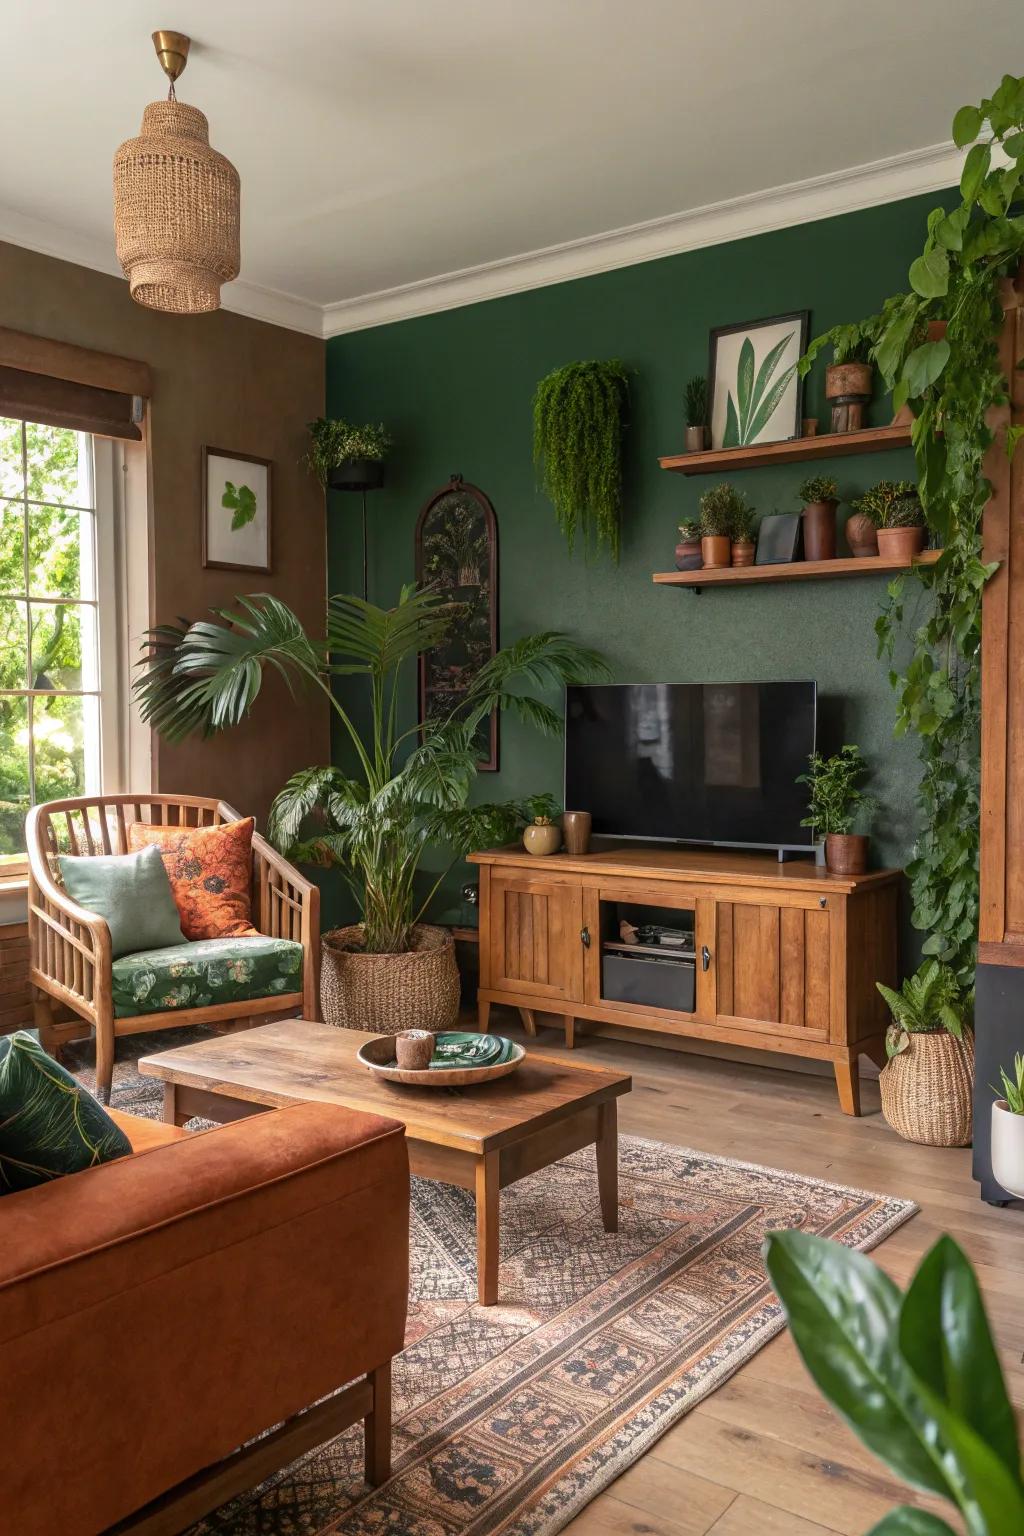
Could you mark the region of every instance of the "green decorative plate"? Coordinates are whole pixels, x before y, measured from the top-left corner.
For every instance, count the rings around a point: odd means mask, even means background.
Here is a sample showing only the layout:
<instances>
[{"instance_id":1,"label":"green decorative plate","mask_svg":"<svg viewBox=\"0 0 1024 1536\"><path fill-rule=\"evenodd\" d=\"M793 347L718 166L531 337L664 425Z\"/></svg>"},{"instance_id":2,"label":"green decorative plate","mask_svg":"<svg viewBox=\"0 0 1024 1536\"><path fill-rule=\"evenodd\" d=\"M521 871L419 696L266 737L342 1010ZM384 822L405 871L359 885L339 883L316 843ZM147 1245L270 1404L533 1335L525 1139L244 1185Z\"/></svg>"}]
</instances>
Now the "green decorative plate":
<instances>
[{"instance_id":1,"label":"green decorative plate","mask_svg":"<svg viewBox=\"0 0 1024 1536\"><path fill-rule=\"evenodd\" d=\"M429 1067L420 1070L399 1068L395 1056L395 1042L393 1036L380 1036L364 1044L357 1053L358 1060L379 1078L402 1084L438 1088L466 1087L484 1083L507 1075L516 1069L526 1056L525 1048L515 1042L501 1037L468 1032L442 1032L436 1035L434 1058Z\"/></svg>"}]
</instances>

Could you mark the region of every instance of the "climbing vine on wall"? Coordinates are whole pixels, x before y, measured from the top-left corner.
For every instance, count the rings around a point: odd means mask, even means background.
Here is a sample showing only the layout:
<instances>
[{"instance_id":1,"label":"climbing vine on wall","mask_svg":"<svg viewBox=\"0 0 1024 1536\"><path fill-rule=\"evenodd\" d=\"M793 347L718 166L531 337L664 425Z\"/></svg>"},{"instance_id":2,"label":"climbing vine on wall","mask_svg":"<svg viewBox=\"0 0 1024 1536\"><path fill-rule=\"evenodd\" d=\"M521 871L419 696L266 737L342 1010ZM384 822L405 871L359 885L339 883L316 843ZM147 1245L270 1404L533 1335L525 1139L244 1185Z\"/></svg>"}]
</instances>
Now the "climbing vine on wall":
<instances>
[{"instance_id":1,"label":"climbing vine on wall","mask_svg":"<svg viewBox=\"0 0 1024 1536\"><path fill-rule=\"evenodd\" d=\"M973 990L978 918L980 661L981 603L984 584L996 567L982 561L981 519L991 488L982 470L994 437L989 413L1007 400L1007 381L999 365L998 340L1003 318L999 282L1016 271L1024 254L1024 215L1013 212L1024 183L1024 80L1006 75L992 98L959 110L952 125L955 144L968 149L960 185L961 202L948 213L941 207L929 213L924 249L908 270L911 292L889 300L883 312L885 323L871 352L898 407L909 402L915 418L912 433L926 518L944 552L937 563L895 578L877 625L879 653L887 659L897 702L896 733L917 735L921 770L918 805L921 830L908 869L915 926L928 934L923 949L952 967L965 996ZM946 322L945 336L927 333L934 321ZM1012 454L1017 434L1012 432L1005 448Z\"/></svg>"}]
</instances>

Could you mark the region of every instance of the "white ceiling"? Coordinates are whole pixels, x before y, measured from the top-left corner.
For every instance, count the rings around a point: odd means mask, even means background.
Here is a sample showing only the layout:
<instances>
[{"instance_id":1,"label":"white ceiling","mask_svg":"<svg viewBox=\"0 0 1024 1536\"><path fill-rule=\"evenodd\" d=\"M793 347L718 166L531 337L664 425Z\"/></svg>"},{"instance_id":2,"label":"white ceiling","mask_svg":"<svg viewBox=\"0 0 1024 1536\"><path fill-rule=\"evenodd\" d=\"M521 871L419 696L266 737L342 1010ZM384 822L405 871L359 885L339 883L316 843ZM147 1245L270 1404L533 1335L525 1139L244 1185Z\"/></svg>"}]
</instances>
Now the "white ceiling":
<instances>
[{"instance_id":1,"label":"white ceiling","mask_svg":"<svg viewBox=\"0 0 1024 1536\"><path fill-rule=\"evenodd\" d=\"M161 25L190 33L194 48L178 94L208 114L212 143L236 164L242 179L242 274L223 294L226 306L325 334L521 287L948 183L955 164L947 143L952 111L991 92L1004 70L1024 70L1024 5L1015 0L598 0L123 0L18 0L5 6L0 84L0 237L116 272L111 222L111 159L118 142L137 133L143 106L165 93L148 34Z\"/></svg>"}]
</instances>

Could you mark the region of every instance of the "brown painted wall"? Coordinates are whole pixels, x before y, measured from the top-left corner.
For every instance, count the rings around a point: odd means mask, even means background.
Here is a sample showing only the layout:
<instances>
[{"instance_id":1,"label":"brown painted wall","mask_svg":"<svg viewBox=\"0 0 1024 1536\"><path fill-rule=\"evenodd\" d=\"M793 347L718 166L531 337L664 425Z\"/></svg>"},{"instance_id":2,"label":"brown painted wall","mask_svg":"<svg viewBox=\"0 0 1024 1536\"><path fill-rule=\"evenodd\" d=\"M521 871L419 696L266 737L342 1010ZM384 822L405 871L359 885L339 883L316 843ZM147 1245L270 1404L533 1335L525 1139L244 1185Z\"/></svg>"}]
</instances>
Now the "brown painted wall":
<instances>
[{"instance_id":1,"label":"brown painted wall","mask_svg":"<svg viewBox=\"0 0 1024 1536\"><path fill-rule=\"evenodd\" d=\"M132 303L125 281L0 242L0 325L148 362L154 380L149 422L152 589L153 621L200 617L207 607L229 605L236 593L268 590L289 604L316 633L322 626L326 584L325 519L322 492L299 462L305 450L305 423L324 412L324 346L321 340L222 311L207 316L175 317L146 310ZM284 686L269 681L248 724L222 737L174 747L158 739L154 750L154 788L220 795L261 818L284 779L299 767L330 761L328 713L324 699L311 696L293 705ZM273 459L273 574L268 577L202 569L200 541L200 447L205 444Z\"/></svg>"}]
</instances>

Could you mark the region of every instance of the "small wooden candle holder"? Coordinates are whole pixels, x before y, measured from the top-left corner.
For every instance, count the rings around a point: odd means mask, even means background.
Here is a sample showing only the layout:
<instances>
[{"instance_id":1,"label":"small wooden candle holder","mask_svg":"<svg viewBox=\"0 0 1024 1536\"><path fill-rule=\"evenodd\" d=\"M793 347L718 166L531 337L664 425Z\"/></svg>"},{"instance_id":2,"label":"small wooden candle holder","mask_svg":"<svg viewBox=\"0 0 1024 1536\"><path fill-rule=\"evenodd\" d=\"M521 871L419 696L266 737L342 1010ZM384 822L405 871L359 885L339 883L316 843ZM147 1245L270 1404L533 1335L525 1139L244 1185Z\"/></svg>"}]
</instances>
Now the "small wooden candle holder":
<instances>
[{"instance_id":1,"label":"small wooden candle holder","mask_svg":"<svg viewBox=\"0 0 1024 1536\"><path fill-rule=\"evenodd\" d=\"M435 1043L433 1034L425 1030L413 1029L397 1035L395 1039L396 1060L399 1068L406 1070L424 1070L429 1068L434 1052Z\"/></svg>"}]
</instances>

